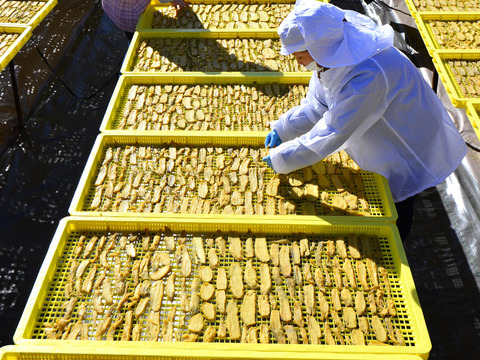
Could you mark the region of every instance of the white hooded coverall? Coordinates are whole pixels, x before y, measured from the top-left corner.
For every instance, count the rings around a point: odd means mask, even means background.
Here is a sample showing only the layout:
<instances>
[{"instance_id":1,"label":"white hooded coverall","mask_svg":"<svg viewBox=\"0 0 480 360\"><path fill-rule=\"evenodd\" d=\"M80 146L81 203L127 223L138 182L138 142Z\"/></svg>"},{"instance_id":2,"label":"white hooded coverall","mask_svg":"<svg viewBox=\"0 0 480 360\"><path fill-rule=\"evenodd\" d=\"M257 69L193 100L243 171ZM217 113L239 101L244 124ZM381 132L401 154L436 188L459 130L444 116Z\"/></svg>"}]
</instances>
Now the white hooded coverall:
<instances>
[{"instance_id":1,"label":"white hooded coverall","mask_svg":"<svg viewBox=\"0 0 480 360\"><path fill-rule=\"evenodd\" d=\"M293 108L270 124L278 133L283 143L269 151L273 168L278 173L287 173L311 165L340 150L345 150L362 169L383 175L388 180L395 203L401 201L441 182L457 168L466 153L466 145L439 99L410 60L391 45L393 32L388 25L381 27L372 26L372 21L363 15L339 9L332 5L311 0L298 0L294 10L278 28L284 53L292 53L306 48L315 61L328 69L322 72L313 72L309 85L308 93L299 106ZM355 44L344 39L355 31ZM298 44L298 33L299 29L304 39L304 44ZM288 36L297 37L297 45L288 42ZM338 20L331 30L328 25L335 22L335 16ZM363 26L358 36L358 26ZM324 41L331 35L334 39ZM342 31L334 26L344 27ZM366 41L361 40L362 35L366 37ZM358 51L351 48L357 45ZM322 21L327 16L329 21Z\"/></svg>"}]
</instances>

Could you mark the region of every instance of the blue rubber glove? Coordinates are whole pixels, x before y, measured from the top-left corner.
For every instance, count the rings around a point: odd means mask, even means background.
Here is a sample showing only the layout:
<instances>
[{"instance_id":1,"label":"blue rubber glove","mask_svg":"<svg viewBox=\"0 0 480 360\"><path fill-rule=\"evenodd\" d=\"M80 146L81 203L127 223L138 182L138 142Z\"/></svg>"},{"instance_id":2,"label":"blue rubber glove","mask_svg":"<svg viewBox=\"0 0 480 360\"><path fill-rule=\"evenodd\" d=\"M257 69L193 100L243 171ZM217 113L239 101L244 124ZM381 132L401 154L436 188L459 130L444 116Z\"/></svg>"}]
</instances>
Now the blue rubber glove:
<instances>
[{"instance_id":1,"label":"blue rubber glove","mask_svg":"<svg viewBox=\"0 0 480 360\"><path fill-rule=\"evenodd\" d=\"M275 147L281 144L283 142L282 141L279 136L277 131L275 130L273 130L267 134L265 141L265 147L270 148Z\"/></svg>"},{"instance_id":2,"label":"blue rubber glove","mask_svg":"<svg viewBox=\"0 0 480 360\"><path fill-rule=\"evenodd\" d=\"M264 157L263 158L262 160L267 163L268 166L273 170L274 170L273 167L271 160L270 155L268 155Z\"/></svg>"}]
</instances>

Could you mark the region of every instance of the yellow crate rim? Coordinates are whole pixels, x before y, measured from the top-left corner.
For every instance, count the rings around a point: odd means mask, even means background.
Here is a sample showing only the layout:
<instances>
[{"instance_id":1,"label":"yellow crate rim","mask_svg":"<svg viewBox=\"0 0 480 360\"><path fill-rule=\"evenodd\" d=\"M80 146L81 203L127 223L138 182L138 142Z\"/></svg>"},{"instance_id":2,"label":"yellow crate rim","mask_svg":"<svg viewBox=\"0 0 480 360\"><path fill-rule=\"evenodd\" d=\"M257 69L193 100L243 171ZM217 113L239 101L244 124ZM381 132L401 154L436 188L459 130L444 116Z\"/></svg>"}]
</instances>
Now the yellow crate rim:
<instances>
[{"instance_id":1,"label":"yellow crate rim","mask_svg":"<svg viewBox=\"0 0 480 360\"><path fill-rule=\"evenodd\" d=\"M113 125L118 116L118 112L124 107L126 87L133 84L150 85L175 84L183 85L222 84L233 84L238 85L243 84L247 85L276 83L283 84L299 84L308 85L311 76L311 72L297 73L283 73L279 74L275 73L221 73L215 74L195 73L187 75L179 73L170 73L146 75L134 73L134 74L121 75L115 88L108 106L100 128L100 132L115 131L125 132L124 131L115 129Z\"/></svg>"},{"instance_id":2,"label":"yellow crate rim","mask_svg":"<svg viewBox=\"0 0 480 360\"><path fill-rule=\"evenodd\" d=\"M131 41L124 60L120 70L121 74L127 74L144 73L146 72L135 72L132 70L133 64L136 58L136 54L141 42L144 38L152 39L153 38L179 38L224 39L234 39L238 38L242 39L246 38L263 39L280 39L276 31L277 30L224 30L220 29L210 30L203 29L205 30L184 29L180 30L176 29L167 29L162 31L152 30L147 30L140 32L136 31ZM279 74L282 72L276 71L268 71L268 73L274 73ZM156 73L153 71L147 71L148 74ZM213 72L207 72L210 74L216 74ZM188 72L184 71L188 74L193 72Z\"/></svg>"},{"instance_id":3,"label":"yellow crate rim","mask_svg":"<svg viewBox=\"0 0 480 360\"><path fill-rule=\"evenodd\" d=\"M430 56L433 56L433 52L437 50L456 50L454 49L442 48L436 40L431 27L428 22L431 21L476 21L480 20L480 12L476 13L470 12L420 12L416 13L414 17L418 28L426 46ZM463 51L462 49L457 51Z\"/></svg>"},{"instance_id":4,"label":"yellow crate rim","mask_svg":"<svg viewBox=\"0 0 480 360\"><path fill-rule=\"evenodd\" d=\"M281 4L294 5L296 1L292 0L263 0L258 1L252 0L242 0L233 2L232 0L227 1L211 0L203 1L199 0L189 1L190 4L205 5L216 5L241 4L246 5L277 4ZM154 12L159 9L171 6L170 4L163 4L158 2L152 1L150 4L141 15L138 21L136 29L138 31L144 31L149 30L162 31L167 30L163 28L161 29L155 29L151 27ZM238 29L233 31L251 31L254 29ZM276 27L270 28L276 30ZM227 29L223 29L227 31L232 31ZM259 30L266 30L264 29L256 29ZM177 29L180 31L182 29Z\"/></svg>"},{"instance_id":5,"label":"yellow crate rim","mask_svg":"<svg viewBox=\"0 0 480 360\"><path fill-rule=\"evenodd\" d=\"M150 132L124 131L121 135L117 132L100 134L97 138L69 208L69 213L73 215L94 216L132 216L132 213L107 212L98 212L90 211L88 205L92 200L93 196L91 184L96 178L99 169L98 165L106 152L105 147L111 144L120 145L149 145L174 143L189 146L206 146L210 145L221 146L253 146L264 147L264 133L259 134L246 132L239 135L228 132L194 131L190 132L180 131L171 131L159 132L154 135ZM368 172L361 172L365 188L365 195L370 205L370 216L346 215L323 215L329 218L341 220L345 217L363 221L396 221L397 213L387 180L380 175ZM317 219L317 216L303 215L262 215L262 219L277 218L282 218L286 221L290 220L297 221ZM167 213L134 213L140 216L150 217L171 216ZM195 215L201 218L216 217L222 218L226 215L204 214L206 215ZM265 179L267 181L273 175L273 171L267 171ZM189 218L193 215L181 214L174 214L182 218ZM238 215L244 217L259 217L254 215Z\"/></svg>"},{"instance_id":6,"label":"yellow crate rim","mask_svg":"<svg viewBox=\"0 0 480 360\"><path fill-rule=\"evenodd\" d=\"M480 140L480 100L478 101L468 101L466 105L466 113L473 128L476 134L478 139Z\"/></svg>"},{"instance_id":7,"label":"yellow crate rim","mask_svg":"<svg viewBox=\"0 0 480 360\"><path fill-rule=\"evenodd\" d=\"M461 108L465 108L467 101L475 100L477 98L467 97L462 94L459 86L455 80L452 72L450 68L446 66L446 61L451 60L480 60L480 50L437 50L433 52L433 62L441 80L445 86L447 94L455 107Z\"/></svg>"},{"instance_id":8,"label":"yellow crate rim","mask_svg":"<svg viewBox=\"0 0 480 360\"><path fill-rule=\"evenodd\" d=\"M324 353L351 354L418 355L426 359L431 348L430 340L406 256L396 227L388 223L376 223L336 221L321 219L311 222L293 223L287 224L281 221L239 221L233 220L217 221L212 219L202 220L185 220L176 218L147 220L138 218L122 219L74 217L67 217L60 221L25 308L14 336L15 343L21 345L55 346L58 350L67 346L73 349L83 347L97 350L105 347L121 349L134 355L139 347L165 352L186 351L202 358L207 356L218 357L230 356L225 354L231 351L233 356L237 358L244 354L256 358L289 358L298 353L299 358L316 358ZM207 343L188 343L130 342L85 340L67 341L45 339L41 329L41 324L56 317L52 311L63 303L63 285L69 265L68 258L72 254L80 234L101 235L107 231L139 233L161 231L167 226L174 232L185 230L187 235L214 233L218 230L223 231L236 231L244 236L249 231L281 238L297 232L309 234L313 237L333 235L361 234L378 237L381 256L381 265L387 269L392 290L392 297L396 298L397 313L407 346L363 346L271 344Z\"/></svg>"},{"instance_id":9,"label":"yellow crate rim","mask_svg":"<svg viewBox=\"0 0 480 360\"><path fill-rule=\"evenodd\" d=\"M0 348L0 360L32 360L59 359L84 360L91 359L118 360L149 360L153 359L162 360L172 360L180 358L177 350L163 350L161 356L158 352L158 349L151 349L148 345L140 347L134 351L129 351L123 348L119 348L113 344L111 346L94 349L90 347L63 347L59 348L55 346L9 345ZM290 359L299 360L306 359L329 360L365 360L369 359L374 360L385 360L386 356L382 354L370 354L366 355L360 354L324 353L316 354L291 354ZM218 359L217 355L212 354L208 356L201 356L195 351L182 349L181 354L181 359L196 359L211 360ZM258 357L254 358L252 353L243 351L244 352L228 352L222 354L222 358L231 359L258 359ZM388 355L388 360L418 360L423 359L419 356L413 355ZM270 352L262 354L262 359L280 359L282 355L275 352Z\"/></svg>"},{"instance_id":10,"label":"yellow crate rim","mask_svg":"<svg viewBox=\"0 0 480 360\"><path fill-rule=\"evenodd\" d=\"M18 38L10 45L8 49L0 58L0 71L2 71L10 62L17 54L29 39L32 35L32 28L29 26L15 25L17 26L6 26L0 25L0 33L15 33L20 34Z\"/></svg>"},{"instance_id":11,"label":"yellow crate rim","mask_svg":"<svg viewBox=\"0 0 480 360\"><path fill-rule=\"evenodd\" d=\"M0 25L20 25L31 26L33 30L48 14L57 4L59 0L36 0L39 2L45 2L45 4L28 22L24 23L18 23L12 22L4 23L0 23Z\"/></svg>"},{"instance_id":12,"label":"yellow crate rim","mask_svg":"<svg viewBox=\"0 0 480 360\"><path fill-rule=\"evenodd\" d=\"M438 12L438 13L442 12L444 13L455 12L455 10L453 9L449 11L442 9L430 9L430 6L428 6L428 9L421 9L416 6L414 0L405 0L408 8L410 11L412 15L419 13L428 12ZM433 3L439 3L439 1L437 0L433 0ZM461 11L466 13L471 11ZM449 9L451 9L449 4L448 3Z\"/></svg>"}]
</instances>

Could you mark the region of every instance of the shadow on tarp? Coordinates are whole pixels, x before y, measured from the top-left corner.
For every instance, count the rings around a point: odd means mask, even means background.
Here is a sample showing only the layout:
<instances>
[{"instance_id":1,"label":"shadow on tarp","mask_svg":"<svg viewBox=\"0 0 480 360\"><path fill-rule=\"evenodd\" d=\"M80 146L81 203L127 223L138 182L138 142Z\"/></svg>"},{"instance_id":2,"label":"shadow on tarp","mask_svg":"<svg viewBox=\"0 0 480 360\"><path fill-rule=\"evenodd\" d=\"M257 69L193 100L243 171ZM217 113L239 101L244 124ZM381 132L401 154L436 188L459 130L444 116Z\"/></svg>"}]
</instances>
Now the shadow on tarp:
<instances>
[{"instance_id":1,"label":"shadow on tarp","mask_svg":"<svg viewBox=\"0 0 480 360\"><path fill-rule=\"evenodd\" d=\"M119 30L104 14L99 1L78 0L60 2L36 29L31 39L15 58L16 71L24 120L24 130L19 132L10 80L9 71L3 71L0 80L0 114L3 134L8 129L8 136L2 144L0 159L0 323L0 346L13 343L13 335L50 242L60 219L68 215L68 207L96 137L99 133L100 124L112 95L122 61L128 47L128 42L123 31ZM72 91L67 90L50 71L38 53L36 47L41 51L56 73Z\"/></svg>"},{"instance_id":2,"label":"shadow on tarp","mask_svg":"<svg viewBox=\"0 0 480 360\"><path fill-rule=\"evenodd\" d=\"M432 350L428 359L472 359L478 357L478 342L480 338L480 293L466 257L458 238L451 226L450 221L438 192L435 188L431 188L417 195L411 233L405 241L404 246L432 344Z\"/></svg>"}]
</instances>

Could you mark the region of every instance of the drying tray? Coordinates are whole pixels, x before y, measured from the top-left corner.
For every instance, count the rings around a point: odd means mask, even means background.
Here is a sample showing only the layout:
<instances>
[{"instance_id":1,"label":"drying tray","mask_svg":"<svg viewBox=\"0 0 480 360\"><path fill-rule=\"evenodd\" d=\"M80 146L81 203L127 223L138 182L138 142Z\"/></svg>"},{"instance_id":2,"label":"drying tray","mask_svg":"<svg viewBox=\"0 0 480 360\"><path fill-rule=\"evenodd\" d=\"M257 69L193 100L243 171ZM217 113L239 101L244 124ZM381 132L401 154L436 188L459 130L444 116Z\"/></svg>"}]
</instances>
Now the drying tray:
<instances>
[{"instance_id":1,"label":"drying tray","mask_svg":"<svg viewBox=\"0 0 480 360\"><path fill-rule=\"evenodd\" d=\"M96 183L108 147L120 147L122 155L127 146L150 147L155 151L168 153L170 148L174 150L181 148L220 148L228 151L228 147L236 150L247 148L264 152L264 134L244 133L241 137L230 132L174 131L160 132L155 135L132 131L121 135L101 134L97 138L83 173L69 209L71 215L131 216L135 214L139 216L155 217L162 216L193 216L177 209L184 206L184 201L188 201L189 210L193 208L194 201L197 206L201 206L198 188L204 181L204 174L197 175L196 186L193 191L177 194L173 189L179 189L175 184L161 194L167 201L150 202L152 207L146 211L146 205L140 197L136 197L133 204L131 199L128 209L122 208L119 192L115 197L120 201L115 206L115 200L109 202L104 196L102 184L101 204L97 207L91 205L95 198ZM323 215L333 219L346 217L362 219L366 221L396 221L397 215L388 183L385 178L375 173L360 171L351 181L358 180L355 184L344 184L346 190L353 194L357 193L359 202L362 195L369 206L360 204L356 211L332 209L333 197L340 192L333 186L330 178L330 187L324 190L329 193L328 206L319 199L315 201L298 201L294 215L260 215L265 218L278 217L290 221L297 221ZM217 215L213 210L216 204L220 203L219 208L222 213L229 206L227 198L219 199L224 187L219 185L215 194L212 186L208 186L207 198L211 201L207 214L196 211L196 216L223 218L226 215ZM123 185L127 182L129 176L136 176L129 161L124 165L118 164L116 172L117 176L123 172L124 176ZM278 189L280 197L275 198L274 202L283 199L287 202L293 195L285 195L291 190L287 179L284 179ZM148 181L152 180L160 184L165 181L165 171L155 172L149 170L151 177ZM257 164L249 152L251 169L266 167L261 155ZM266 168L264 176L265 190L275 174L270 168ZM332 160L330 165L323 160L324 166L333 166L332 172L340 173L345 168L339 163L335 165ZM299 215L303 213L314 214L301 206L314 206L316 215ZM265 194L263 200L264 213L270 213L265 209L270 200ZM218 154L214 152L212 168L214 172L219 169L215 166ZM225 192L233 195L239 188L240 180L236 186L231 185L231 192ZM257 203L258 193L254 193L252 200L253 205ZM172 162L172 174L176 173L178 167ZM240 215L258 217L261 212L254 212L258 215ZM156 157L154 166L159 166ZM278 208L275 204L275 213L278 214ZM225 161L230 161L227 153ZM103 208L109 211L98 211ZM227 211L229 217L234 216ZM302 169L297 172L302 175ZM239 210L237 205L233 210ZM319 181L314 177L313 182Z\"/></svg>"},{"instance_id":2,"label":"drying tray","mask_svg":"<svg viewBox=\"0 0 480 360\"><path fill-rule=\"evenodd\" d=\"M305 358L320 356L325 353L352 354L418 355L426 359L432 347L405 253L396 227L390 223L342 222L319 219L313 222L287 223L273 220L268 222L251 220L246 221L205 219L199 220L179 218L146 220L137 218L125 219L113 219L78 217L66 217L60 222L38 275L14 336L15 343L22 345L49 345L61 348L78 346L98 350L104 347L123 347L133 354L137 354L137 350L149 348L159 351L197 351L196 355L202 358L210 356L221 357L223 353L229 351L241 358L245 350L254 358L271 357L274 352L277 358L288 358L300 355ZM65 316L66 289L72 260L78 254L78 262L85 260L98 265L95 280L104 272L102 262L93 256L104 249L109 249L107 260L112 264L106 275L115 287L113 256L119 256L123 265L119 270L124 271L128 261L126 251L120 249L121 236L128 237L137 249L136 258L140 262L146 252L143 236L149 236L146 249L168 253L172 260L172 271L176 271L175 287L179 287L183 276L172 252L167 251L164 234L174 237L178 248L181 236L190 256L194 256L192 236L203 237L204 248L208 250L208 237L212 238L212 245L220 260L219 266L225 268L234 262L243 266L248 260L235 261L228 250L224 257L220 253L216 236L222 236L227 241L229 235L240 237L244 254L246 237L264 236L269 249L274 241L281 239L283 246L291 246L292 242L307 238L309 248L314 243L331 239L345 238L345 245L352 245L355 238L362 237L361 245L355 245L362 258L347 256L353 261L365 262L368 257L387 270L391 296L397 313L391 319L393 326L401 332L405 346L346 345L326 345L323 335L319 340L319 345L276 344L270 332L268 344L242 344L229 338L215 339L215 343L202 343L202 333L196 343L148 341L144 325L139 339L141 343L134 341L120 341L123 331L123 323L119 326L108 342L105 334L95 341L96 329L104 321L105 313L97 313L95 327L89 324L94 315L92 300L93 296L89 293L78 296L69 316L69 323L78 322L78 308L83 304L86 308L86 314L82 321L88 325L88 340L70 340L48 339L44 330L45 323L53 323ZM180 323L182 307L178 290L172 301L164 295L159 312L162 321L174 307L174 326L181 334L187 331ZM318 259L314 256L315 250L303 256L301 261L311 263L313 267L331 260L324 244ZM190 284L201 266L192 259L192 273L186 277L186 291L190 293ZM87 244L93 236L106 238L99 250L100 239L91 250L90 255L85 255ZM114 294L114 317L126 311L127 305L117 306L122 294ZM150 303L144 313L133 321L145 325L150 311ZM332 288L326 287L325 297L332 310L331 296ZM270 324L268 318L261 318L257 312L256 327L262 323ZM209 324L218 328L220 317L219 312ZM86 237L80 252L76 251L81 235ZM365 335L366 343L376 338L371 330L370 335ZM326 320L332 328L336 325L329 314ZM254 256L253 265L258 269L261 263ZM130 270L125 278L126 282L132 282ZM319 309L314 316L322 324ZM373 316L368 309L364 316L369 319ZM226 299L233 298L228 287ZM344 260L334 253L341 265ZM372 278L368 277L368 286L372 286ZM90 264L83 277L93 268ZM187 325L191 315L187 315L185 322ZM321 293L315 284L315 293ZM155 242L154 236L159 235L159 240ZM360 282L357 289L364 289ZM384 283L379 274L380 285ZM282 286L288 294L284 281ZM272 266L271 259L266 265ZM302 304L302 312L306 311Z\"/></svg>"},{"instance_id":3,"label":"drying tray","mask_svg":"<svg viewBox=\"0 0 480 360\"><path fill-rule=\"evenodd\" d=\"M141 15L137 24L137 31L151 30L178 29L194 28L197 29L217 29L238 31L253 30L253 27L247 25L246 20L242 22L244 29L238 27L238 21L231 21L231 27L226 25L222 26L217 26L206 24L199 18L198 10L192 8L197 6L202 8L201 14L206 6L210 10L206 10L210 15L215 12L219 12L220 21L222 16L221 9L213 10L215 5L221 5L228 6L233 5L236 7L239 5L265 5L277 10L279 6L284 6L286 13L280 14L285 17L293 8L295 1L289 0L234 1L211 1L190 1L190 6L180 11L179 16L169 17L164 20L168 24L162 27L158 26L153 26L154 17L157 12L175 12L174 7L170 4L155 4L152 2ZM267 24L269 29L277 29L282 19L275 22L262 23ZM265 29L259 25L258 30Z\"/></svg>"},{"instance_id":4,"label":"drying tray","mask_svg":"<svg viewBox=\"0 0 480 360\"><path fill-rule=\"evenodd\" d=\"M456 5L451 5L449 0L445 0L445 5L441 5L441 2L438 0L406 0L407 7L413 15L414 14L424 12L443 12L447 13L451 11L453 12L460 11L471 12L475 12L480 11L480 5L477 0L454 0Z\"/></svg>"},{"instance_id":5,"label":"drying tray","mask_svg":"<svg viewBox=\"0 0 480 360\"><path fill-rule=\"evenodd\" d=\"M466 113L474 130L476 134L480 141L480 101L468 101L466 105Z\"/></svg>"},{"instance_id":6,"label":"drying tray","mask_svg":"<svg viewBox=\"0 0 480 360\"><path fill-rule=\"evenodd\" d=\"M251 29L242 31L210 30L167 29L161 31L149 30L135 33L133 37L121 68L121 73L125 74L129 73L182 72L205 72L212 73L220 71L265 72L295 72L302 71L301 67L296 61L293 55L281 56L280 51L281 43L276 30L261 30ZM252 41L257 47L260 42L263 49L256 50L251 47ZM144 65L142 69L134 69L140 63ZM145 60L138 57L145 52ZM226 47L218 42L227 41ZM146 55L149 46L151 54ZM234 44L227 44L232 41L238 41ZM272 42L267 45L266 41Z\"/></svg>"},{"instance_id":7,"label":"drying tray","mask_svg":"<svg viewBox=\"0 0 480 360\"><path fill-rule=\"evenodd\" d=\"M466 42L455 39L453 40L458 42L458 47L447 47L440 45L433 31L431 23L436 21L449 22L476 22L480 21L480 12L418 12L414 17L418 28L428 50L431 56L435 50L457 50L462 51L468 49L474 49L478 48L478 45L473 45L468 48L461 48L460 45ZM455 34L453 30L451 32L447 32L444 36L451 37ZM480 36L480 29L477 29L472 35Z\"/></svg>"},{"instance_id":8,"label":"drying tray","mask_svg":"<svg viewBox=\"0 0 480 360\"><path fill-rule=\"evenodd\" d=\"M119 348L113 344L111 346L98 349L93 349L89 347L64 347L60 348L53 346L8 345L0 348L0 360L90 360L94 359L111 360L172 360L179 359L178 350L162 350L162 354L158 354L157 350L144 345L133 352L128 351L124 348ZM320 353L318 354L291 354L290 359L300 360L305 359L332 360L421 360L421 357L413 355L394 355L372 354L364 355L332 353ZM253 357L251 353L247 351L227 352L220 357L223 359L279 359L281 354L273 353L262 354L261 357ZM181 349L181 359L201 359L195 351ZM200 357L204 360L214 360L219 359L214 355Z\"/></svg>"},{"instance_id":9,"label":"drying tray","mask_svg":"<svg viewBox=\"0 0 480 360\"><path fill-rule=\"evenodd\" d=\"M478 94L470 96L464 91L460 87L456 79L451 66L447 63L450 61L465 61L468 65L468 62L475 62L480 64L480 50L466 50L462 51L446 50L438 50L433 53L433 62L439 75L439 77L444 84L449 97L455 107L465 108L467 101L475 100L480 98L480 88L478 85ZM465 75L460 76L461 81L471 83Z\"/></svg>"},{"instance_id":10,"label":"drying tray","mask_svg":"<svg viewBox=\"0 0 480 360\"><path fill-rule=\"evenodd\" d=\"M24 0L0 0L0 5L2 9L6 9L12 5L30 3L39 3L41 2L46 3L37 11L33 12L29 14L28 18L17 22L15 18L9 20L1 19L1 11L0 14L0 26L8 24L11 25L22 25L31 26L33 30L36 27L56 5L58 2L58 0L38 0L34 1Z\"/></svg>"},{"instance_id":11,"label":"drying tray","mask_svg":"<svg viewBox=\"0 0 480 360\"><path fill-rule=\"evenodd\" d=\"M186 75L179 73L172 73L149 75L141 75L135 74L123 75L119 78L100 128L101 132L116 131L124 131L128 126L122 129L122 125L128 117L125 113L125 108L128 101L128 93L132 86L161 86L162 94L164 85L187 85L190 89L198 85L213 86L229 85L231 87L242 85L259 93L265 92L265 85L274 85L281 86L282 93L273 90L269 97L277 95L271 104L255 102L256 107L252 109L251 95L246 94L247 100L243 101L233 96L231 110L235 109L233 103L240 104L240 113L231 111L227 112L221 104L214 106L212 115L218 114L216 118L211 118L211 123L221 124L220 130L240 131L246 129L237 122L248 123L249 119L254 119L253 123L257 125L256 131L265 131L270 130L266 126L269 120L277 120L284 109L285 113L291 107L299 105L303 94L295 94L295 87L300 84L307 88L311 76L310 72L295 74L283 74L279 76L275 74L267 74L259 75L255 73L234 74L228 73L222 73L218 75L207 75L202 73ZM145 104L140 111L145 118L153 115L149 111L159 113L158 105L154 104L150 105ZM156 123L161 124L161 116L168 112L166 104L171 104L168 100L173 101L176 96L173 91L168 97L167 103L161 108L162 112ZM221 115L227 114L236 120L234 125L226 127L226 118L219 119ZM183 112L179 115L184 121L186 108L175 100L175 106L181 107ZM214 95L205 97L196 96L197 99L211 101ZM279 106L285 103L288 94L289 108ZM208 123L204 121L198 121L200 127ZM172 130L181 130L180 127L175 126ZM169 123L167 128L172 129ZM261 119L257 119L260 114ZM238 92L243 91L239 88Z\"/></svg>"},{"instance_id":12,"label":"drying tray","mask_svg":"<svg viewBox=\"0 0 480 360\"><path fill-rule=\"evenodd\" d=\"M0 25L0 34L5 33L18 34L18 36L13 43L10 44L6 50L0 57L0 71L2 71L10 62L30 38L32 34L32 28L29 26L15 25L17 26L4 26Z\"/></svg>"}]
</instances>

